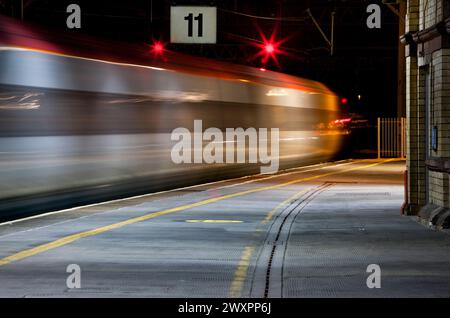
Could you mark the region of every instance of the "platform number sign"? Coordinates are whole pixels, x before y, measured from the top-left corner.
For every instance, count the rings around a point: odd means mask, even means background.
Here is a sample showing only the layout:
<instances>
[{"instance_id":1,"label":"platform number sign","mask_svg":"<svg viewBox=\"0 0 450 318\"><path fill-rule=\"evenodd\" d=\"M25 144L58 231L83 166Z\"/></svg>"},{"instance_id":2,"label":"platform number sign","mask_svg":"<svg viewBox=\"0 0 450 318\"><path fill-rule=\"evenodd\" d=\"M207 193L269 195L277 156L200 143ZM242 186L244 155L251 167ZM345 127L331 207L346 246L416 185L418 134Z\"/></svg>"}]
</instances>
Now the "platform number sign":
<instances>
[{"instance_id":1,"label":"platform number sign","mask_svg":"<svg viewBox=\"0 0 450 318\"><path fill-rule=\"evenodd\" d=\"M190 43L194 44L209 43L216 43L217 23L217 11L216 7L188 6L171 6L171 24L170 22L171 29L170 31L172 43Z\"/></svg>"}]
</instances>

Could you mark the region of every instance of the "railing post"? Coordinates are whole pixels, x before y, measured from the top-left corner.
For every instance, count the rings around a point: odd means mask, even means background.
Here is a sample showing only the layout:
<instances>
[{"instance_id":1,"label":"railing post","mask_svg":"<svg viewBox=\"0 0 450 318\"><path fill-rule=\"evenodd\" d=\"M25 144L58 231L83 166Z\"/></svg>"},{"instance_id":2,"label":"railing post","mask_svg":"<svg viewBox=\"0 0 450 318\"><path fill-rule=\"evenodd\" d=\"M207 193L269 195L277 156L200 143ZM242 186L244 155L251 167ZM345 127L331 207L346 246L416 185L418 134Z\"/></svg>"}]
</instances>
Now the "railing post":
<instances>
[{"instance_id":1,"label":"railing post","mask_svg":"<svg viewBox=\"0 0 450 318\"><path fill-rule=\"evenodd\" d=\"M404 125L404 119L402 116L401 121L401 158L404 158L405 156L405 147Z\"/></svg>"},{"instance_id":2,"label":"railing post","mask_svg":"<svg viewBox=\"0 0 450 318\"><path fill-rule=\"evenodd\" d=\"M381 157L381 140L380 131L381 133L380 126L380 117L378 117L377 120L377 143L378 155L378 159L382 158Z\"/></svg>"}]
</instances>

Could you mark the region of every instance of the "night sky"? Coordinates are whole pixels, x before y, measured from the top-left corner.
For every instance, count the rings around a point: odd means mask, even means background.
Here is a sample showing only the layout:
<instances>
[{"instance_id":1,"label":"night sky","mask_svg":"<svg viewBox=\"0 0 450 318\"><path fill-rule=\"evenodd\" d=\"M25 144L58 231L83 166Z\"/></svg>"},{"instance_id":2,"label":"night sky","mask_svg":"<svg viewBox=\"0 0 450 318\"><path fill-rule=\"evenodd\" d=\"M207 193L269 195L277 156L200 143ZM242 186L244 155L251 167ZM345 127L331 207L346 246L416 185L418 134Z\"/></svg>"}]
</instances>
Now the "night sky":
<instances>
[{"instance_id":1,"label":"night sky","mask_svg":"<svg viewBox=\"0 0 450 318\"><path fill-rule=\"evenodd\" d=\"M68 14L64 11L69 3L75 3L81 5L82 15L82 30L66 30L127 42L142 42L151 43L154 38L168 43L170 29L169 11L172 4L216 5L218 9L218 45L175 45L167 44L167 49L257 67L261 66L261 58L253 58L260 50L253 44L261 40L260 31L270 38L271 33L276 33L276 40L286 40L279 49L287 54L278 54L278 64L270 60L266 68L320 81L327 85L338 94L349 99L348 110L373 119L379 116L397 116L397 60L399 40L398 17L386 6L377 0L315 0L311 1L293 0L261 0L257 1L241 0L201 1L127 0L25 0L25 21L55 28L65 29L65 22ZM329 47L306 12L307 7L318 21L328 37L331 29L331 12L335 12L335 53L331 57ZM366 9L370 3L379 3L382 9L381 29L368 29L366 25L367 14ZM20 18L20 0L0 0L0 13ZM271 18L267 19L246 16L236 13ZM357 95L362 95L359 102Z\"/></svg>"}]
</instances>

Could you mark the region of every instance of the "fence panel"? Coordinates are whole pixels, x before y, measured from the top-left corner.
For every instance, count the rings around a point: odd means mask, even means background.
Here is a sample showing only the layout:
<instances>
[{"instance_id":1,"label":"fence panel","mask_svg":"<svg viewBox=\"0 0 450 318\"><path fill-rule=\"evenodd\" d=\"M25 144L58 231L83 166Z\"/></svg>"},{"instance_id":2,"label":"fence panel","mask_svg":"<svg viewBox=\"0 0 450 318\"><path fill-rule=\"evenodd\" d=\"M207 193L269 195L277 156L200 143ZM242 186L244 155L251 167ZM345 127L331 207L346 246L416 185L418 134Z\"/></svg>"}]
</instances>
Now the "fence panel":
<instances>
[{"instance_id":1,"label":"fence panel","mask_svg":"<svg viewBox=\"0 0 450 318\"><path fill-rule=\"evenodd\" d=\"M406 118L378 118L377 132L378 158L406 158Z\"/></svg>"}]
</instances>

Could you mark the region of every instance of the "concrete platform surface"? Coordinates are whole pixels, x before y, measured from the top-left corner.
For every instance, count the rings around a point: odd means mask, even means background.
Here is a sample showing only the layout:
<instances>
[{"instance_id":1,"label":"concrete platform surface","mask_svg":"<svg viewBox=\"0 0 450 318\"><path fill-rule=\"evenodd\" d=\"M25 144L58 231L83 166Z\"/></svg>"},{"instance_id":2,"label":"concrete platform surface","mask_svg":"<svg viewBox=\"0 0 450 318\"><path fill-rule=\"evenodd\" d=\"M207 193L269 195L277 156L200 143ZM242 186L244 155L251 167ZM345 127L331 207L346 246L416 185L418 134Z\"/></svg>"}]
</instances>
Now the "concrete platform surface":
<instances>
[{"instance_id":1,"label":"concrete platform surface","mask_svg":"<svg viewBox=\"0 0 450 318\"><path fill-rule=\"evenodd\" d=\"M404 162L396 160L352 160L318 165L283 171L276 175L260 175L93 205L0 225L0 297L450 297L450 238L447 234L424 227L412 218L399 215L403 200L403 178Z\"/></svg>"}]
</instances>

